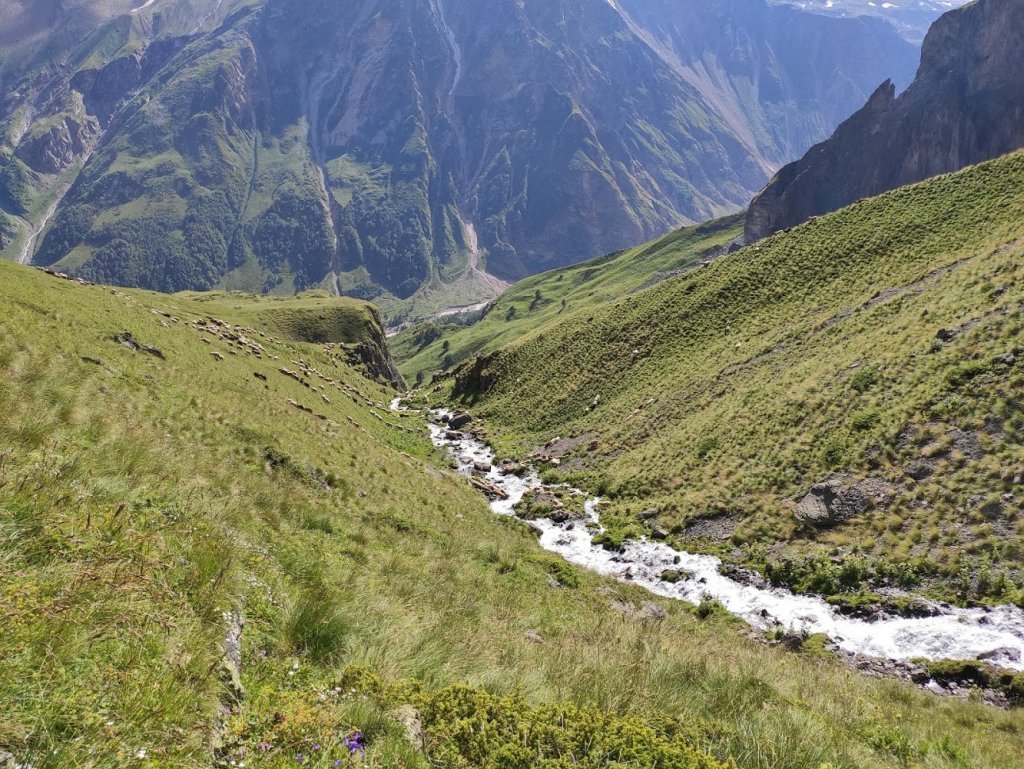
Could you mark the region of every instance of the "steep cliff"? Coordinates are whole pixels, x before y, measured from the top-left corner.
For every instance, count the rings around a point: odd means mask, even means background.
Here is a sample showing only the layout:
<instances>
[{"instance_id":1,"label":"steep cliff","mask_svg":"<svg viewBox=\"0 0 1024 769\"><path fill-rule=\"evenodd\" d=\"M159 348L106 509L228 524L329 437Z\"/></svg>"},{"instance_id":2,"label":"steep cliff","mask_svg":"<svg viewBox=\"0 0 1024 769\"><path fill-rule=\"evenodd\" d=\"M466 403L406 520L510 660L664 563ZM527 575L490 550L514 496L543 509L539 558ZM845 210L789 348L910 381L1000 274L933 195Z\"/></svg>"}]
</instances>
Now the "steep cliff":
<instances>
[{"instance_id":1,"label":"steep cliff","mask_svg":"<svg viewBox=\"0 0 1024 769\"><path fill-rule=\"evenodd\" d=\"M883 83L861 110L840 126L829 140L812 148L803 158L783 168L751 204L745 228L748 243L870 196L1002 155L1024 146L1024 82L1019 69L1024 59L1024 0L981 0L945 15L934 24L925 40L918 75L906 92L897 96L892 82Z\"/></svg>"}]
</instances>

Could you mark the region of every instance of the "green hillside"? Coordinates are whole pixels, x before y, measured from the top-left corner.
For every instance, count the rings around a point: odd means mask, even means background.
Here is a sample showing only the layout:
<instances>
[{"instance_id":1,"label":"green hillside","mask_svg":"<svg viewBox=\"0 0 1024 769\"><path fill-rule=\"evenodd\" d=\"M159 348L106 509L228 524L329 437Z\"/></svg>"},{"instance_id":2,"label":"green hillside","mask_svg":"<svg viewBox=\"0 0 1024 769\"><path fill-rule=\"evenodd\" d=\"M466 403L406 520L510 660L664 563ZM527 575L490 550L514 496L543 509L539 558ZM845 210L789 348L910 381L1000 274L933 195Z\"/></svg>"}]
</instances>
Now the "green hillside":
<instances>
[{"instance_id":1,"label":"green hillside","mask_svg":"<svg viewBox=\"0 0 1024 769\"><path fill-rule=\"evenodd\" d=\"M681 229L651 243L531 277L513 285L488 307L480 320L467 326L459 322L473 320L473 315L421 324L404 331L390 341L390 346L405 377L411 382L421 378L426 382L437 372L450 369L479 353L491 351L546 326L558 323L573 313L634 292L687 270L702 260L727 248L729 243L742 236L743 218L741 214L697 226Z\"/></svg>"},{"instance_id":2,"label":"green hillside","mask_svg":"<svg viewBox=\"0 0 1024 769\"><path fill-rule=\"evenodd\" d=\"M800 769L884 767L1012 767L1021 753L1024 713L938 698L899 683L862 678L810 646L798 653L755 642L732 620L577 571L541 550L524 527L492 516L483 500L431 448L420 416L397 416L386 409L393 393L348 368L334 346L293 342L250 321L281 305L235 297L170 296L80 284L24 268L0 266L0 760L36 767L329 767L362 763L345 745L360 729L369 767L721 767Z\"/></svg>"},{"instance_id":3,"label":"green hillside","mask_svg":"<svg viewBox=\"0 0 1024 769\"><path fill-rule=\"evenodd\" d=\"M660 527L677 543L758 567L778 582L850 603L879 600L864 588L894 587L963 601L1024 602L1022 480L1024 470L1021 349L1022 257L1024 247L1024 154L1018 154L869 200L714 261L708 266L614 301L571 305L557 323L521 325L524 333L492 354L465 365L442 387L486 419L499 451L518 456L562 438L540 453L558 461L552 473L608 497L609 544ZM794 506L814 484L835 478L870 498L870 509L835 527L818 527L799 521ZM508 337L486 334L498 320L433 342L457 350L498 347ZM411 374L423 363L415 358L405 364ZM517 287L510 293L521 304L525 292ZM684 241L678 257L691 258Z\"/></svg>"},{"instance_id":4,"label":"green hillside","mask_svg":"<svg viewBox=\"0 0 1024 769\"><path fill-rule=\"evenodd\" d=\"M311 291L291 297L270 297L238 292L181 293L181 297L189 299L211 314L228 314L238 322L249 324L293 342L352 344L376 340L381 334L381 319L373 304L344 297L335 297L323 291Z\"/></svg>"}]
</instances>

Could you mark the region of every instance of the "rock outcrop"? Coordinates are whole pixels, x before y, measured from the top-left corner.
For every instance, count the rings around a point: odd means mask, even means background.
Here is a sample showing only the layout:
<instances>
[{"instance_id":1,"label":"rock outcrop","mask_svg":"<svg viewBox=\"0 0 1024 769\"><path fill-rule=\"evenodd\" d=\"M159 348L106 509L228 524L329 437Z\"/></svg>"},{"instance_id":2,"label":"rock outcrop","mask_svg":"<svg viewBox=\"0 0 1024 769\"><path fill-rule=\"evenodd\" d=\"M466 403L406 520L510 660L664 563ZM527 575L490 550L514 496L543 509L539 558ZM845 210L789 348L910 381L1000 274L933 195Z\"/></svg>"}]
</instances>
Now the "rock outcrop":
<instances>
[{"instance_id":1,"label":"rock outcrop","mask_svg":"<svg viewBox=\"0 0 1024 769\"><path fill-rule=\"evenodd\" d=\"M837 525L867 511L871 505L871 499L867 492L858 485L851 485L840 479L832 479L812 486L807 495L803 497L797 505L794 514L798 520L811 526L821 528Z\"/></svg>"},{"instance_id":2,"label":"rock outcrop","mask_svg":"<svg viewBox=\"0 0 1024 769\"><path fill-rule=\"evenodd\" d=\"M77 117L66 115L22 143L19 148L18 157L34 170L45 174L57 174L74 163L89 151L101 132L99 122L94 116Z\"/></svg>"},{"instance_id":3,"label":"rock outcrop","mask_svg":"<svg viewBox=\"0 0 1024 769\"><path fill-rule=\"evenodd\" d=\"M907 91L897 96L896 88L890 80L877 89L864 107L840 126L829 140L812 148L802 159L784 167L751 203L744 232L749 243L868 197L1002 155L1024 146L1024 80L1019 72L1024 56L1024 0L981 0L944 15L933 25L924 42L919 73Z\"/></svg>"}]
</instances>

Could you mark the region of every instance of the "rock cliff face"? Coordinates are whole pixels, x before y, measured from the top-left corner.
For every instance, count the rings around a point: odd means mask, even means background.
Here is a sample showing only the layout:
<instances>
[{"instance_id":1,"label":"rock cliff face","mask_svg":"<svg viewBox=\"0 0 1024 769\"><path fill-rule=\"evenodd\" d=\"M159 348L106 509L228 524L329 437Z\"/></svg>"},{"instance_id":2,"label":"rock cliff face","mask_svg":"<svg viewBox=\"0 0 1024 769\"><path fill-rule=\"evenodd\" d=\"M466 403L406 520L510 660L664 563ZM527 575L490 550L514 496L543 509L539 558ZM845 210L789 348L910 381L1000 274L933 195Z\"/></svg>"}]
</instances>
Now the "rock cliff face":
<instances>
[{"instance_id":1,"label":"rock cliff face","mask_svg":"<svg viewBox=\"0 0 1024 769\"><path fill-rule=\"evenodd\" d=\"M981 0L947 14L934 24L924 42L920 69L912 85L899 97L892 82L883 83L861 110L840 126L829 140L812 148L803 158L783 168L751 204L745 228L748 243L870 196L1002 155L1024 146L1024 78L1019 71L1024 58L1024 0Z\"/></svg>"},{"instance_id":2,"label":"rock cliff face","mask_svg":"<svg viewBox=\"0 0 1024 769\"><path fill-rule=\"evenodd\" d=\"M881 21L829 18L755 0L680 3L675 0L494 0L488 3L447 0L181 0L27 3L11 1L11 50L0 70L5 98L0 116L0 208L22 218L47 207L40 190L58 203L50 222L27 221L22 230L43 229L27 255L37 264L56 265L93 279L169 290L222 287L281 292L317 287L367 298L411 296L425 288L459 284L466 304L493 292L493 276L508 280L652 238L682 224L740 209L776 168L825 136L886 77L909 83L917 51Z\"/></svg>"},{"instance_id":3,"label":"rock cliff face","mask_svg":"<svg viewBox=\"0 0 1024 769\"><path fill-rule=\"evenodd\" d=\"M100 129L98 120L92 116L65 115L48 126L44 126L32 136L26 138L19 147L18 155L28 166L41 173L56 174L71 165L91 147L98 136Z\"/></svg>"}]
</instances>

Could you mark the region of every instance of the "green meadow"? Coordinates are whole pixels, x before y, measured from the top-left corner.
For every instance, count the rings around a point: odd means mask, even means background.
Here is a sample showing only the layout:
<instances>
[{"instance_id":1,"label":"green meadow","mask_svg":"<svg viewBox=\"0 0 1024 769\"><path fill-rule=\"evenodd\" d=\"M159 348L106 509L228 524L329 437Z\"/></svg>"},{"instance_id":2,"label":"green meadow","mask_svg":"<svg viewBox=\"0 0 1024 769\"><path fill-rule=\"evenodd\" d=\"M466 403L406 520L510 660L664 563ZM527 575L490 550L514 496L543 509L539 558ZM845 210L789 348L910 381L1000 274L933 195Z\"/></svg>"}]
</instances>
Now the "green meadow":
<instances>
[{"instance_id":1,"label":"green meadow","mask_svg":"<svg viewBox=\"0 0 1024 769\"><path fill-rule=\"evenodd\" d=\"M850 607L882 601L898 607L917 594L959 602L1024 603L1024 507L1024 411L1021 400L1024 216L1024 154L1017 154L865 201L644 288L623 280L631 260L641 263L652 252L665 263L685 264L732 235L729 224L682 231L641 249L581 268L540 276L513 287L480 322L465 328L413 329L394 347L410 381L434 382L431 398L466 405L483 420L499 453L518 458L555 440L548 475L606 497L609 547L660 526L676 544L757 568L778 584L822 594ZM874 503L863 514L832 528L809 527L794 516L795 503L815 484L835 477L871 489ZM417 351L409 343L436 332L436 337ZM585 275L606 287L588 290Z\"/></svg>"}]
</instances>

